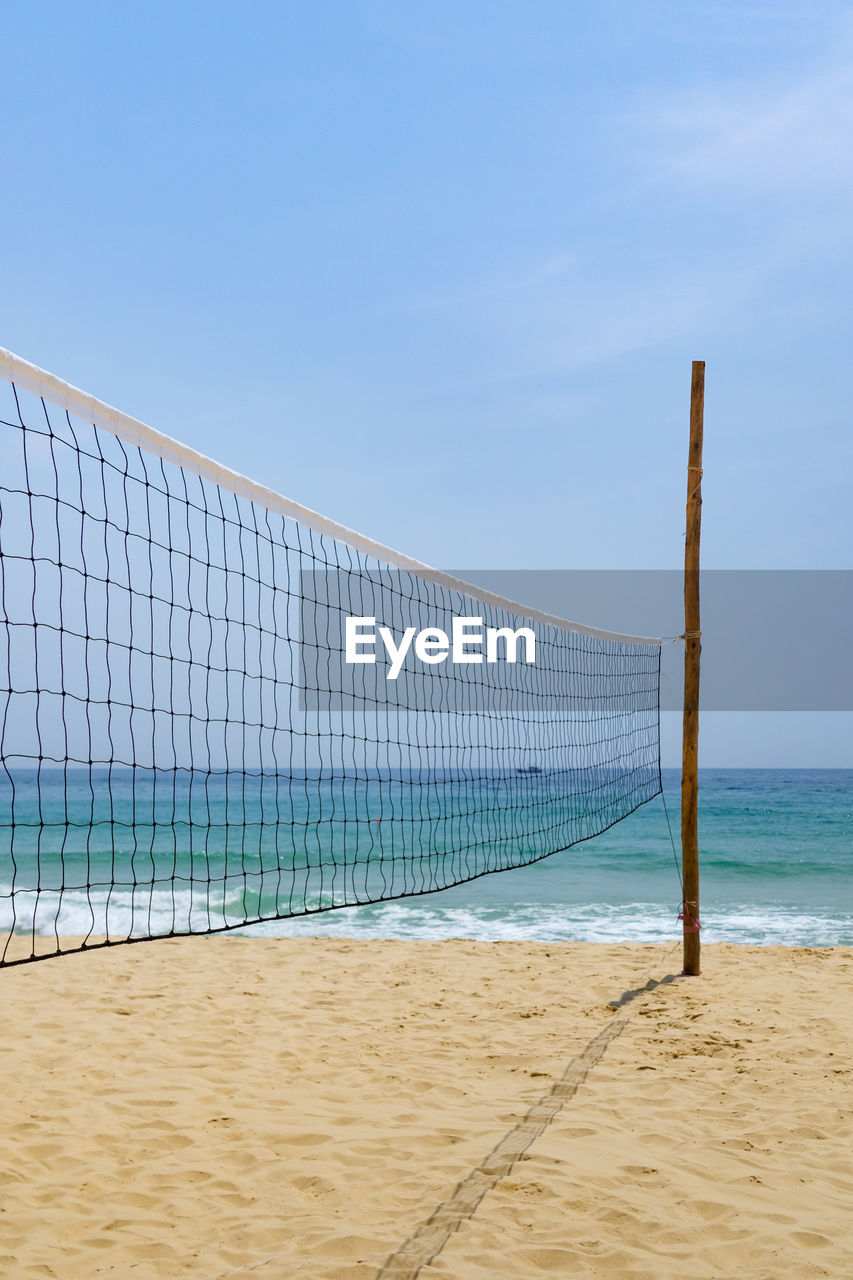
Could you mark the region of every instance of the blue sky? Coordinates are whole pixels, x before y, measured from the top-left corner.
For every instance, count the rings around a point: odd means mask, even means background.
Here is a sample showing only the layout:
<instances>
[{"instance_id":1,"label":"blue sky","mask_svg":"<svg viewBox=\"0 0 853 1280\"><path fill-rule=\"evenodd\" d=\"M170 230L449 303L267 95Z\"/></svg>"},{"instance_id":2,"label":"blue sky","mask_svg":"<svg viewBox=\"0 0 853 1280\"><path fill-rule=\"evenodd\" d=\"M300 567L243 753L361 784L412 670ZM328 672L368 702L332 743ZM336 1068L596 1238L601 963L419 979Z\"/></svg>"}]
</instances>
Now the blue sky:
<instances>
[{"instance_id":1,"label":"blue sky","mask_svg":"<svg viewBox=\"0 0 853 1280\"><path fill-rule=\"evenodd\" d=\"M320 4L61 4L33 2L5 13L1 343L169 433L343 522L432 563L455 568L671 568L681 563L689 361L707 361L704 563L713 568L849 568L853 535L850 494L853 447L849 385L850 298L853 293L853 7L828 3L520 0L330 0ZM749 730L709 718L707 763L850 764L851 717L819 717L807 731L800 719L751 718Z\"/></svg>"}]
</instances>

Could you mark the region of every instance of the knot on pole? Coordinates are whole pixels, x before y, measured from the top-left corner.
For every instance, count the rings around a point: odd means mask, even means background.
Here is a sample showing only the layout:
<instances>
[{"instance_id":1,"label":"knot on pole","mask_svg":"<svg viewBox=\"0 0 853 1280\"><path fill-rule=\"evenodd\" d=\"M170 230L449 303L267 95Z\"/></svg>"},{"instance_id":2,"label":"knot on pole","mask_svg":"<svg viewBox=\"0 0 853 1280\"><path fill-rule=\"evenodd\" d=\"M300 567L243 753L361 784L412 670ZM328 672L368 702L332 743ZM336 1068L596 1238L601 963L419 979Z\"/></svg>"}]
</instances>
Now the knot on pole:
<instances>
[{"instance_id":1,"label":"knot on pole","mask_svg":"<svg viewBox=\"0 0 853 1280\"><path fill-rule=\"evenodd\" d=\"M698 933L702 927L698 917L698 910L696 901L684 901L682 904L682 911L679 913L678 920L684 924L684 933Z\"/></svg>"}]
</instances>

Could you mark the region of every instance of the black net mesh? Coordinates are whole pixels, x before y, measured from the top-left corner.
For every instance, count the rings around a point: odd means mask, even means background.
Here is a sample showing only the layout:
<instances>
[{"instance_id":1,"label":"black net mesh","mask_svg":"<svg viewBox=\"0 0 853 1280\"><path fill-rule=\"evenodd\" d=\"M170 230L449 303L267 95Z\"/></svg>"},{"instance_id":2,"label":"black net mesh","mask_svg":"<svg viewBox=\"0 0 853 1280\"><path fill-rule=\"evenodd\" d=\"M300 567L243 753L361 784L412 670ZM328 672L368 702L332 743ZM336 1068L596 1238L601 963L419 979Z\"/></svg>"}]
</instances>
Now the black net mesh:
<instances>
[{"instance_id":1,"label":"black net mesh","mask_svg":"<svg viewBox=\"0 0 853 1280\"><path fill-rule=\"evenodd\" d=\"M605 830L659 792L659 646L598 638L524 618L419 575L390 568L348 545L241 497L8 386L0 426L0 927L4 964L106 943L231 929L257 922L435 891L482 875L536 861ZM376 664L345 662L345 617L371 618L399 642L406 628L452 631L453 617L478 618L482 628L530 629L536 638L533 663L522 635L513 664L511 637L497 636L491 661L454 662L413 646L393 680L382 639L376 636Z\"/></svg>"}]
</instances>

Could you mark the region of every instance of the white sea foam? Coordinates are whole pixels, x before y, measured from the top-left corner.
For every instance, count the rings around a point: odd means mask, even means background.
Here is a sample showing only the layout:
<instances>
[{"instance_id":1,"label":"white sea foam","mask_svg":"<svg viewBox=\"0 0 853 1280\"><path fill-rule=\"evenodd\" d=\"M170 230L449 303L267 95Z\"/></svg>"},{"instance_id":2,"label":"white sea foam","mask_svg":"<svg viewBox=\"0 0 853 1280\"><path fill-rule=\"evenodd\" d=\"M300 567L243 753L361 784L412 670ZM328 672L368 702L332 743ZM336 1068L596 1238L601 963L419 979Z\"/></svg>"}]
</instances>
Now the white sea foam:
<instances>
[{"instance_id":1,"label":"white sea foam","mask_svg":"<svg viewBox=\"0 0 853 1280\"><path fill-rule=\"evenodd\" d=\"M313 917L267 923L252 928L251 932L271 936L338 936L356 938L469 938L493 941L513 940L659 943L676 940L681 937L681 926L674 911L657 903L634 903L615 905L592 903L551 906L521 904L508 911L470 907L436 909L422 904L397 902L370 907L354 908ZM777 906L711 910L703 914L703 941L770 945L809 946L853 945L853 916L815 914Z\"/></svg>"},{"instance_id":2,"label":"white sea foam","mask_svg":"<svg viewBox=\"0 0 853 1280\"><path fill-rule=\"evenodd\" d=\"M209 911L205 897L200 891L180 890L154 890L141 885L133 889L93 890L89 895L83 890L66 890L61 894L50 891L32 892L16 891L14 919L8 898L4 897L0 906L0 932L35 933L42 936L67 936L106 935L112 938L162 936L172 933L207 932L211 923L222 923L222 903L212 904ZM225 905L225 922L237 924L245 917L238 903L230 909Z\"/></svg>"},{"instance_id":3,"label":"white sea foam","mask_svg":"<svg viewBox=\"0 0 853 1280\"><path fill-rule=\"evenodd\" d=\"M598 902L551 905L521 903L508 907L466 905L447 907L434 899L413 899L270 921L239 929L249 935L286 937L309 936L422 939L467 938L492 941L509 940L667 943L680 937L681 927L671 906L646 901L614 905ZM60 902L58 893L18 894L14 923L8 898L0 899L0 931L35 932L43 936L105 934L115 938L206 932L211 924L239 925L243 917L240 897L223 905L222 897L208 908L202 891L139 888L96 892L65 891ZM703 940L770 945L818 946L853 945L853 914L821 912L784 905L712 906L703 912Z\"/></svg>"}]
</instances>

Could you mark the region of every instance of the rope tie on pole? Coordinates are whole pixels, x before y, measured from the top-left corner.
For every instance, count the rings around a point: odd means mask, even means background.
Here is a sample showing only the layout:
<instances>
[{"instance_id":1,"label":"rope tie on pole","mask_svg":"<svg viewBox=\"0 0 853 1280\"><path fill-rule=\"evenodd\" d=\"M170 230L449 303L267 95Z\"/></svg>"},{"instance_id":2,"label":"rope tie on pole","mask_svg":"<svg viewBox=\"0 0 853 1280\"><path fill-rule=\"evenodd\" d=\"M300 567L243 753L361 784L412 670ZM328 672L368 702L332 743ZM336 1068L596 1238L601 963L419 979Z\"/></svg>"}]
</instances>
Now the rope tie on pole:
<instances>
[{"instance_id":1,"label":"rope tie on pole","mask_svg":"<svg viewBox=\"0 0 853 1280\"><path fill-rule=\"evenodd\" d=\"M698 933L702 927L697 913L697 903L694 901L687 901L685 900L682 905L682 910L678 917L679 921L683 922L684 926L683 933Z\"/></svg>"}]
</instances>

